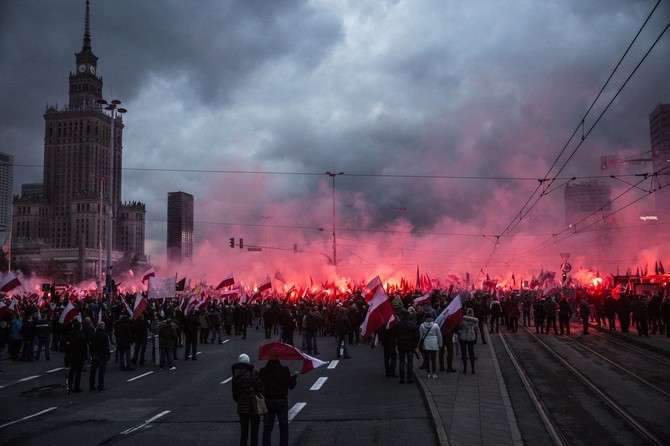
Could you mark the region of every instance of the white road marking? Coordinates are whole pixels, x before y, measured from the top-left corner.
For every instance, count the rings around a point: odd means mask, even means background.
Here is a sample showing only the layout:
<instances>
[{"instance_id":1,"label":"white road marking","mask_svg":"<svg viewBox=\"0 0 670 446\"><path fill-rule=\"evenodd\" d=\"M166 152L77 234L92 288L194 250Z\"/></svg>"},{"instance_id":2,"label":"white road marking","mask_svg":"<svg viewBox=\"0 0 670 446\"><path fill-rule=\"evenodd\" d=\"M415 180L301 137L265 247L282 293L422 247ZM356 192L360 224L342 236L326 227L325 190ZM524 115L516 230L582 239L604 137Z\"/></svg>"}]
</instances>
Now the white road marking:
<instances>
[{"instance_id":1,"label":"white road marking","mask_svg":"<svg viewBox=\"0 0 670 446\"><path fill-rule=\"evenodd\" d=\"M289 410L288 415L288 421L291 422L297 415L306 405L306 402L298 402Z\"/></svg>"},{"instance_id":2,"label":"white road marking","mask_svg":"<svg viewBox=\"0 0 670 446\"><path fill-rule=\"evenodd\" d=\"M128 379L127 382L130 382L141 378L151 374L154 372L152 371L148 371L150 372L147 372L138 376Z\"/></svg>"},{"instance_id":3,"label":"white road marking","mask_svg":"<svg viewBox=\"0 0 670 446\"><path fill-rule=\"evenodd\" d=\"M20 422L23 421L33 418L48 412L55 410L58 407L53 407L49 408L34 414L26 416L18 420L17 420L0 425L0 429Z\"/></svg>"},{"instance_id":4,"label":"white road marking","mask_svg":"<svg viewBox=\"0 0 670 446\"><path fill-rule=\"evenodd\" d=\"M130 428L122 432L121 431L121 435L126 435L136 431L146 426L150 423L160 418L171 412L168 410L166 410L143 422L132 428Z\"/></svg>"},{"instance_id":5,"label":"white road marking","mask_svg":"<svg viewBox=\"0 0 670 446\"><path fill-rule=\"evenodd\" d=\"M321 377L317 379L317 380L312 386L310 389L311 390L319 390L327 380L329 378L325 377Z\"/></svg>"},{"instance_id":6,"label":"white road marking","mask_svg":"<svg viewBox=\"0 0 670 446\"><path fill-rule=\"evenodd\" d=\"M18 382L23 382L27 381L40 377L40 375L34 375L24 378L18 380Z\"/></svg>"},{"instance_id":7,"label":"white road marking","mask_svg":"<svg viewBox=\"0 0 670 446\"><path fill-rule=\"evenodd\" d=\"M332 369L336 368L340 361L338 360L332 360L327 367L327 369Z\"/></svg>"},{"instance_id":8,"label":"white road marking","mask_svg":"<svg viewBox=\"0 0 670 446\"><path fill-rule=\"evenodd\" d=\"M45 372L46 373L53 373L58 371L63 370L66 368L64 367L57 367L59 368L52 369Z\"/></svg>"},{"instance_id":9,"label":"white road marking","mask_svg":"<svg viewBox=\"0 0 670 446\"><path fill-rule=\"evenodd\" d=\"M203 352L199 351L195 354L198 355L202 353Z\"/></svg>"},{"instance_id":10,"label":"white road marking","mask_svg":"<svg viewBox=\"0 0 670 446\"><path fill-rule=\"evenodd\" d=\"M222 344L224 344L230 341L230 339L224 339L226 340L222 341Z\"/></svg>"},{"instance_id":11,"label":"white road marking","mask_svg":"<svg viewBox=\"0 0 670 446\"><path fill-rule=\"evenodd\" d=\"M232 377L230 377L220 383L221 384L225 384L231 381L232 379Z\"/></svg>"}]
</instances>

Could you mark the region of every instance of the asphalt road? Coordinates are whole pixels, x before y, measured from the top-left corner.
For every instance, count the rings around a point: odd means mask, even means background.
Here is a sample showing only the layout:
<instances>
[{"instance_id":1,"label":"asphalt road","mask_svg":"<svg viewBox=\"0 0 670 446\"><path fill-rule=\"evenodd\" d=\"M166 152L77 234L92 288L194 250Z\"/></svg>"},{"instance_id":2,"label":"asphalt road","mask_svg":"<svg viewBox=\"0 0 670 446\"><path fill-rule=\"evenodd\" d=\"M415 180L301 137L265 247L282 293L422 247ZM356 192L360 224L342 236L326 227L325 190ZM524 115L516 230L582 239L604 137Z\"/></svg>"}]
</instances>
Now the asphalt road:
<instances>
[{"instance_id":1,"label":"asphalt road","mask_svg":"<svg viewBox=\"0 0 670 446\"><path fill-rule=\"evenodd\" d=\"M52 353L52 360L29 363L2 361L0 383L0 443L16 445L72 444L226 444L239 444L239 423L231 393L230 368L240 353L247 353L258 368L265 362L256 360L259 345L266 342L261 331L250 330L248 339L237 336L224 336L225 343L199 345L198 361L184 361L182 348L176 371L162 371L150 361L131 372L121 372L113 361L109 362L106 380L107 392L88 392L88 372L82 375L82 393L68 394L62 389L21 393L39 386L64 383L66 373L62 368L62 353ZM368 344L349 347L353 358L331 363L299 377L297 386L289 395L290 421L290 445L346 445L436 444L435 434L417 385L400 385L396 379L384 378L381 347L371 350ZM334 338L319 338L321 354L317 356L325 361L335 360ZM298 363L286 363L293 371L298 369ZM278 445L278 425L272 442ZM301 339L296 334L298 347Z\"/></svg>"}]
</instances>

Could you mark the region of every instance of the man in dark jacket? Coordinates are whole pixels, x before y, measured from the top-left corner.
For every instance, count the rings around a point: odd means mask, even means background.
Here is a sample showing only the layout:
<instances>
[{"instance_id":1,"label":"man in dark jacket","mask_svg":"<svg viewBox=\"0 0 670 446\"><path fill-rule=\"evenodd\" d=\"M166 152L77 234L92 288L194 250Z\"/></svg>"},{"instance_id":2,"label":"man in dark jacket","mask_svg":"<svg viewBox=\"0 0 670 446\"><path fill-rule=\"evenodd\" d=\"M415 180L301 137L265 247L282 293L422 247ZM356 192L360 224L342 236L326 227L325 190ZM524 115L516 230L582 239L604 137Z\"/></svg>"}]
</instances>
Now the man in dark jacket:
<instances>
[{"instance_id":1,"label":"man in dark jacket","mask_svg":"<svg viewBox=\"0 0 670 446\"><path fill-rule=\"evenodd\" d=\"M396 373L397 353L396 336L392 329L388 329L384 326L378 330L378 334L384 353L385 377L397 377Z\"/></svg>"},{"instance_id":2,"label":"man in dark jacket","mask_svg":"<svg viewBox=\"0 0 670 446\"><path fill-rule=\"evenodd\" d=\"M277 417L279 423L280 437L280 446L288 446L289 429L288 422L288 391L296 387L298 374L291 375L288 367L282 365L278 359L273 359L268 361L267 365L260 369L259 373L265 389L266 404L269 412L265 415L263 425L263 445L268 446L271 444L272 432L274 427L275 417Z\"/></svg>"},{"instance_id":3,"label":"man in dark jacket","mask_svg":"<svg viewBox=\"0 0 670 446\"><path fill-rule=\"evenodd\" d=\"M169 317L166 320L158 324L159 351L160 353L159 367L163 370L166 365L170 371L177 369L175 368L173 360L174 356L173 356L175 347L178 341L178 336L176 326Z\"/></svg>"},{"instance_id":4,"label":"man in dark jacket","mask_svg":"<svg viewBox=\"0 0 670 446\"><path fill-rule=\"evenodd\" d=\"M184 347L185 353L184 360L189 360L190 355L193 361L197 360L196 356L197 352L198 331L199 323L199 312L191 310L188 315L184 315L184 332L185 338Z\"/></svg>"},{"instance_id":5,"label":"man in dark jacket","mask_svg":"<svg viewBox=\"0 0 670 446\"><path fill-rule=\"evenodd\" d=\"M345 359L351 358L348 352L348 346L349 334L352 330L351 321L348 316L349 309L345 307L340 307L335 320L334 326L337 344L337 352L336 357L340 359L342 350Z\"/></svg>"},{"instance_id":6,"label":"man in dark jacket","mask_svg":"<svg viewBox=\"0 0 670 446\"><path fill-rule=\"evenodd\" d=\"M130 365L131 354L131 346L133 342L132 327L129 319L126 314L122 314L116 324L115 329L120 368L123 371L131 371L135 369Z\"/></svg>"},{"instance_id":7,"label":"man in dark jacket","mask_svg":"<svg viewBox=\"0 0 670 446\"><path fill-rule=\"evenodd\" d=\"M134 348L133 357L131 361L131 365L136 365L139 358L139 364L144 365L145 361L145 357L148 335L150 326L149 322L145 319L143 314L140 314L137 319L133 323L133 328Z\"/></svg>"},{"instance_id":8,"label":"man in dark jacket","mask_svg":"<svg viewBox=\"0 0 670 446\"><path fill-rule=\"evenodd\" d=\"M411 319L410 314L407 310L402 310L400 321L391 328L395 336L399 357L399 365L400 383L413 383L412 374L415 349L419 342L419 330L415 322ZM451 359L448 358L448 366L451 370Z\"/></svg>"},{"instance_id":9,"label":"man in dark jacket","mask_svg":"<svg viewBox=\"0 0 670 446\"><path fill-rule=\"evenodd\" d=\"M90 344L91 365L89 379L90 391L96 390L101 392L106 390L104 383L104 379L106 371L106 365L110 357L110 342L109 337L105 329L105 322L100 321L95 332L91 335ZM97 375L98 386L96 388L96 371Z\"/></svg>"},{"instance_id":10,"label":"man in dark jacket","mask_svg":"<svg viewBox=\"0 0 670 446\"><path fill-rule=\"evenodd\" d=\"M245 354L241 354L238 358L238 362L231 367L232 373L232 393L234 401L237 403L237 412L240 420L241 436L240 444L246 445L249 437L252 445L258 445L258 434L260 422L260 416L256 413L254 397L260 395L265 395L265 388L258 372L250 362L249 356Z\"/></svg>"},{"instance_id":11,"label":"man in dark jacket","mask_svg":"<svg viewBox=\"0 0 670 446\"><path fill-rule=\"evenodd\" d=\"M66 349L64 360L65 367L69 369L68 374L68 391L75 392L81 392L80 383L82 370L86 359L87 351L86 341L81 328L81 323L76 319L72 326L72 330L67 334L65 343Z\"/></svg>"},{"instance_id":12,"label":"man in dark jacket","mask_svg":"<svg viewBox=\"0 0 670 446\"><path fill-rule=\"evenodd\" d=\"M605 299L604 306L604 313L606 318L608 322L609 330L615 330L616 301L609 292Z\"/></svg>"},{"instance_id":13,"label":"man in dark jacket","mask_svg":"<svg viewBox=\"0 0 670 446\"><path fill-rule=\"evenodd\" d=\"M616 303L615 307L617 315L619 319L621 330L624 333L628 333L630 324L630 314L631 310L630 301L626 294L622 293Z\"/></svg>"},{"instance_id":14,"label":"man in dark jacket","mask_svg":"<svg viewBox=\"0 0 670 446\"><path fill-rule=\"evenodd\" d=\"M35 359L39 360L41 353L42 348L44 348L46 361L50 361L50 338L52 330L51 325L51 321L48 320L46 312L43 312L40 319L36 324L35 328L37 340L37 351L35 355Z\"/></svg>"}]
</instances>

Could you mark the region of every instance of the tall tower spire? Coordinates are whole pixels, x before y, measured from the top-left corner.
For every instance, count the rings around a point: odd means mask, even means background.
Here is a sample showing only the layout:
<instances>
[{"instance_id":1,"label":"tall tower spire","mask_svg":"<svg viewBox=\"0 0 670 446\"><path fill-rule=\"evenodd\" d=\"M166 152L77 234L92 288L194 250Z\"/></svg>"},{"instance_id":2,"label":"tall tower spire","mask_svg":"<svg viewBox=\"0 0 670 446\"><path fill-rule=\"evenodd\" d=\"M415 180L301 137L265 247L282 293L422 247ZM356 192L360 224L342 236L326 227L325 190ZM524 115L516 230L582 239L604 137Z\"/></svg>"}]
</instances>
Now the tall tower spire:
<instances>
[{"instance_id":1,"label":"tall tower spire","mask_svg":"<svg viewBox=\"0 0 670 446\"><path fill-rule=\"evenodd\" d=\"M90 21L89 4L89 0L86 0L85 13L85 23L83 43L82 51L92 51L91 45L90 32Z\"/></svg>"}]
</instances>

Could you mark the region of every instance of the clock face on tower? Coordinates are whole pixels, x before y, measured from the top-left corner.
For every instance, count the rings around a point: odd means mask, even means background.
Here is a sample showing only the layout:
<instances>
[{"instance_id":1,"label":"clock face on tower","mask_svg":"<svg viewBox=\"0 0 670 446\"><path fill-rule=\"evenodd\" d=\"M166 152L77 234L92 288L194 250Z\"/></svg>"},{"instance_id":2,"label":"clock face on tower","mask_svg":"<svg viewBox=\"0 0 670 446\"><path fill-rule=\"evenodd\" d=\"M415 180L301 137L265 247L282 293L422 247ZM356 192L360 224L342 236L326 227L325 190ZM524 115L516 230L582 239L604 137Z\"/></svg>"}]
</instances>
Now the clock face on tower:
<instances>
[{"instance_id":1,"label":"clock face on tower","mask_svg":"<svg viewBox=\"0 0 670 446\"><path fill-rule=\"evenodd\" d=\"M91 74L95 74L95 68L94 66L90 66L89 69Z\"/></svg>"},{"instance_id":2,"label":"clock face on tower","mask_svg":"<svg viewBox=\"0 0 670 446\"><path fill-rule=\"evenodd\" d=\"M79 65L78 70L78 71L82 73L86 71L86 66L82 64L83 65Z\"/></svg>"}]
</instances>

